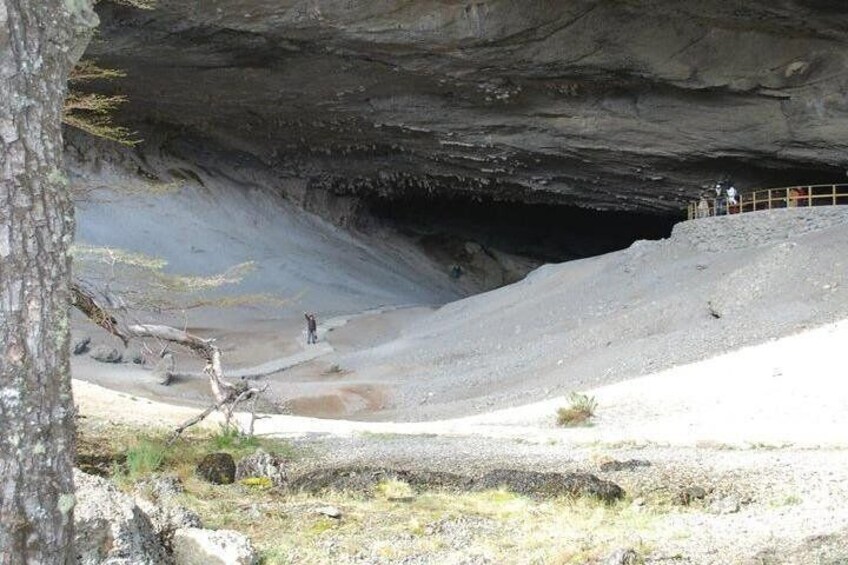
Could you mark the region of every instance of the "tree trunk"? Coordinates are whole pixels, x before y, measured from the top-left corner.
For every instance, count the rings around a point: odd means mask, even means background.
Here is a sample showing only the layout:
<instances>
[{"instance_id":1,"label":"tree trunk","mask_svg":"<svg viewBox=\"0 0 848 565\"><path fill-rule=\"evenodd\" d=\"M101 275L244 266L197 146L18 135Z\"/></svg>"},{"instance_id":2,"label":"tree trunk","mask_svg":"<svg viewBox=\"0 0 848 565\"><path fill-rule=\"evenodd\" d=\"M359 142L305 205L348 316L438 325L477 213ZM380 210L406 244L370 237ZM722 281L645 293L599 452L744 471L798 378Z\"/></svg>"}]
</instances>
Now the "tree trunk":
<instances>
[{"instance_id":1,"label":"tree trunk","mask_svg":"<svg viewBox=\"0 0 848 565\"><path fill-rule=\"evenodd\" d=\"M62 166L61 116L68 72L81 54L97 21L89 0L0 0L0 564L5 565L24 563L60 564L73 563L73 493L72 468L74 453L73 404L71 396L69 357L69 249L73 234L73 210Z\"/></svg>"}]
</instances>

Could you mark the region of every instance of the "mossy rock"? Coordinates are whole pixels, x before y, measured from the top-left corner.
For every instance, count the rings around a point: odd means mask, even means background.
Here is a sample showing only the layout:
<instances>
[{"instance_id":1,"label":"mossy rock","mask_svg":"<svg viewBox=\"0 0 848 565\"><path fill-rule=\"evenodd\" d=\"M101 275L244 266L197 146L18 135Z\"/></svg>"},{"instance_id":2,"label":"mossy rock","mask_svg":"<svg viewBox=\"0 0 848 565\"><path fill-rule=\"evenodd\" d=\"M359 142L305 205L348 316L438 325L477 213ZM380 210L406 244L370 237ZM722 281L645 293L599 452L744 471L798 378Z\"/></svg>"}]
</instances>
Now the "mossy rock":
<instances>
[{"instance_id":1,"label":"mossy rock","mask_svg":"<svg viewBox=\"0 0 848 565\"><path fill-rule=\"evenodd\" d=\"M196 471L198 475L205 480L213 484L225 485L234 483L235 478L236 466L233 458L230 454L218 452L206 455L197 467Z\"/></svg>"}]
</instances>

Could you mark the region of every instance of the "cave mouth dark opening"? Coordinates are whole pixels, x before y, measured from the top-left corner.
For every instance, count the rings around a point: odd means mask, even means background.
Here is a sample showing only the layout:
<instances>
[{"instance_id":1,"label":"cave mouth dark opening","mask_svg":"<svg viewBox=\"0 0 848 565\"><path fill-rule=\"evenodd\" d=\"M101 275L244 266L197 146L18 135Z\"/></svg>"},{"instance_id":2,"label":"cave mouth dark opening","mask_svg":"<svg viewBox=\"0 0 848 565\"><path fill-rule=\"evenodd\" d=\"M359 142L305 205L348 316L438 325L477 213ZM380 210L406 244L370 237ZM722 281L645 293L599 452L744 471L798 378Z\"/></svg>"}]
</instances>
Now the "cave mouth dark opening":
<instances>
[{"instance_id":1,"label":"cave mouth dark opening","mask_svg":"<svg viewBox=\"0 0 848 565\"><path fill-rule=\"evenodd\" d=\"M673 225L684 218L676 215L660 215L636 212L592 210L573 206L484 200L480 201L461 197L445 198L407 197L398 199L372 199L367 202L371 215L379 221L390 225L405 235L421 240L436 240L472 241L484 247L519 256L542 263L564 261L594 256L626 248L637 240L666 238L670 235Z\"/></svg>"}]
</instances>

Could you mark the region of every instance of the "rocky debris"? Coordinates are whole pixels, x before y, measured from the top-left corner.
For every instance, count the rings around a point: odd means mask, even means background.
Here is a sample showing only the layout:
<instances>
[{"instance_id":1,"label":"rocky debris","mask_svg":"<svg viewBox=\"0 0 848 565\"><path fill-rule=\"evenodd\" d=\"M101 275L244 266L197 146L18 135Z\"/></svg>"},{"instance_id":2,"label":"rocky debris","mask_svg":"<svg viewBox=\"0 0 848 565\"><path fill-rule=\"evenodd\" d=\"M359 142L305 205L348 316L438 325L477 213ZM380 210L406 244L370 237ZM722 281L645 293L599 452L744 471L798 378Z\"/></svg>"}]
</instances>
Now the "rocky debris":
<instances>
[{"instance_id":1,"label":"rocky debris","mask_svg":"<svg viewBox=\"0 0 848 565\"><path fill-rule=\"evenodd\" d=\"M236 468L234 460L232 456L226 453L218 453L207 454L197 466L196 471L199 476L210 483L223 485L232 484L235 478Z\"/></svg>"},{"instance_id":2,"label":"rocky debris","mask_svg":"<svg viewBox=\"0 0 848 565\"><path fill-rule=\"evenodd\" d=\"M651 462L646 460L636 459L630 459L625 461L611 460L602 462L599 466L600 471L605 472L634 471L640 468L651 467Z\"/></svg>"},{"instance_id":3,"label":"rocky debris","mask_svg":"<svg viewBox=\"0 0 848 565\"><path fill-rule=\"evenodd\" d=\"M121 363L123 356L116 348L103 345L98 345L91 349L89 354L91 358L103 363Z\"/></svg>"},{"instance_id":4,"label":"rocky debris","mask_svg":"<svg viewBox=\"0 0 848 565\"><path fill-rule=\"evenodd\" d=\"M287 485L288 489L318 492L325 490L337 490L372 493L379 484L388 480L402 481L412 487L466 491L479 491L502 488L527 496L554 497L566 495L592 497L608 503L623 498L625 493L619 485L586 473L542 473L530 471L501 469L489 472L480 477L472 477L443 472L399 470L376 468L335 468L309 471L292 479Z\"/></svg>"},{"instance_id":5,"label":"rocky debris","mask_svg":"<svg viewBox=\"0 0 848 565\"><path fill-rule=\"evenodd\" d=\"M167 562L167 555L148 516L131 497L121 492L107 480L75 470L74 475L77 500L74 517L77 563L81 565L159 565Z\"/></svg>"},{"instance_id":6,"label":"rocky debris","mask_svg":"<svg viewBox=\"0 0 848 565\"><path fill-rule=\"evenodd\" d=\"M175 565L253 565L258 562L258 556L249 539L245 536L237 532L229 530L219 530L215 531L196 528L185 528L175 531L173 538L173 558Z\"/></svg>"},{"instance_id":7,"label":"rocky debris","mask_svg":"<svg viewBox=\"0 0 848 565\"><path fill-rule=\"evenodd\" d=\"M165 550L169 552L173 551L173 539L176 531L186 528L202 528L202 522L198 514L192 510L169 499L161 499L155 502L137 495L136 502L141 510L148 516L153 530Z\"/></svg>"},{"instance_id":8,"label":"rocky debris","mask_svg":"<svg viewBox=\"0 0 848 565\"><path fill-rule=\"evenodd\" d=\"M696 501L705 499L707 495L707 491L703 487L697 486L689 486L681 489L677 496L677 501L682 505L687 506Z\"/></svg>"},{"instance_id":9,"label":"rocky debris","mask_svg":"<svg viewBox=\"0 0 848 565\"><path fill-rule=\"evenodd\" d=\"M285 460L279 456L272 455L261 449L257 449L254 453L239 460L236 466L235 479L239 481L251 478L266 478L270 480L272 485L278 487L284 485L286 481Z\"/></svg>"},{"instance_id":10,"label":"rocky debris","mask_svg":"<svg viewBox=\"0 0 848 565\"><path fill-rule=\"evenodd\" d=\"M289 490L316 493L327 490L344 491L371 494L380 483L390 480L402 481L412 486L439 488L452 488L462 490L469 490L473 479L452 473L425 471L411 471L372 467L333 467L311 470L291 478L286 486Z\"/></svg>"},{"instance_id":11,"label":"rocky debris","mask_svg":"<svg viewBox=\"0 0 848 565\"><path fill-rule=\"evenodd\" d=\"M181 479L177 475L163 474L149 476L143 479L136 484L136 491L147 494L156 500L167 499L183 493L184 489Z\"/></svg>"},{"instance_id":12,"label":"rocky debris","mask_svg":"<svg viewBox=\"0 0 848 565\"><path fill-rule=\"evenodd\" d=\"M91 338L88 336L83 336L76 340L73 344L72 351L74 355L80 355L84 354L89 351L91 342Z\"/></svg>"},{"instance_id":13,"label":"rocky debris","mask_svg":"<svg viewBox=\"0 0 848 565\"><path fill-rule=\"evenodd\" d=\"M316 513L331 518L335 519L339 519L343 516L341 510L334 506L327 506L316 509Z\"/></svg>"},{"instance_id":14,"label":"rocky debris","mask_svg":"<svg viewBox=\"0 0 848 565\"><path fill-rule=\"evenodd\" d=\"M676 241L687 244L698 250L710 252L723 252L768 244L776 244L797 238L804 234L831 228L848 223L848 206L823 207L780 209L749 214L722 216L705 220L699 220L679 223L674 226L672 236Z\"/></svg>"},{"instance_id":15,"label":"rocky debris","mask_svg":"<svg viewBox=\"0 0 848 565\"><path fill-rule=\"evenodd\" d=\"M640 562L638 553L635 550L628 548L619 549L610 554L603 562L603 565L636 565Z\"/></svg>"},{"instance_id":16,"label":"rocky debris","mask_svg":"<svg viewBox=\"0 0 848 565\"><path fill-rule=\"evenodd\" d=\"M156 475L145 478L135 486L135 498L139 506L149 517L156 533L167 550L171 552L173 536L176 530L183 528L198 528L202 527L201 519L196 512L177 503L174 498L185 492L181 480L176 475Z\"/></svg>"},{"instance_id":17,"label":"rocky debris","mask_svg":"<svg viewBox=\"0 0 848 565\"><path fill-rule=\"evenodd\" d=\"M516 493L531 496L543 496L556 497L566 495L596 498L607 503L611 503L624 497L624 490L616 484L609 481L602 480L592 474L584 473L543 473L531 471L503 470L495 470L484 475L474 486L475 490L486 490L504 487Z\"/></svg>"},{"instance_id":18,"label":"rocky debris","mask_svg":"<svg viewBox=\"0 0 848 565\"><path fill-rule=\"evenodd\" d=\"M740 511L742 503L739 497L734 495L730 495L712 502L709 507L709 511L714 514L723 515L737 513Z\"/></svg>"}]
</instances>

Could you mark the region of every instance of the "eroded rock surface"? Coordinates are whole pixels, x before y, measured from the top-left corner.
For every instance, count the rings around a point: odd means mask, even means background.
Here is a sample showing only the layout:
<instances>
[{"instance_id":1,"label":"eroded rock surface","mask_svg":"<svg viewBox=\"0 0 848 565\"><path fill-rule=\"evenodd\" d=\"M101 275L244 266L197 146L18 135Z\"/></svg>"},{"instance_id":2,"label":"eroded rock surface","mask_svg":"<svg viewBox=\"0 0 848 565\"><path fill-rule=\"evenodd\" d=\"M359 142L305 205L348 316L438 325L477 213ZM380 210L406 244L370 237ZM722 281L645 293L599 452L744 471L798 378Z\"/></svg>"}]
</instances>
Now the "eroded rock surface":
<instances>
[{"instance_id":1,"label":"eroded rock surface","mask_svg":"<svg viewBox=\"0 0 848 565\"><path fill-rule=\"evenodd\" d=\"M479 0L463 2L379 0L234 0L212 4L199 0L160 0L153 12L100 3L101 32L88 54L129 73L113 87L131 97L123 119L143 129L169 132L163 143L174 149L176 140L197 136L256 159L279 174L280 188L307 204L320 201L326 193L398 197L404 193L465 195L531 202L569 203L604 209L670 212L698 194L704 182L729 174L743 187L844 180L848 102L845 98L848 18L842 0L754 0L740 4L719 0L631 2L606 0L544 1Z\"/></svg>"},{"instance_id":2,"label":"eroded rock surface","mask_svg":"<svg viewBox=\"0 0 848 565\"><path fill-rule=\"evenodd\" d=\"M74 514L75 542L78 565L159 565L170 562L147 514L139 508L133 498L121 492L105 479L75 470L74 475L77 501Z\"/></svg>"},{"instance_id":3,"label":"eroded rock surface","mask_svg":"<svg viewBox=\"0 0 848 565\"><path fill-rule=\"evenodd\" d=\"M218 530L214 531L195 528L184 528L176 531L173 538L174 556L174 565L253 565L258 562L258 557L248 538L240 533L228 530Z\"/></svg>"}]
</instances>

